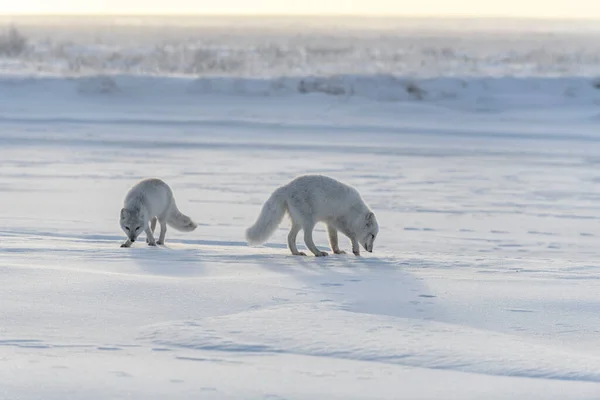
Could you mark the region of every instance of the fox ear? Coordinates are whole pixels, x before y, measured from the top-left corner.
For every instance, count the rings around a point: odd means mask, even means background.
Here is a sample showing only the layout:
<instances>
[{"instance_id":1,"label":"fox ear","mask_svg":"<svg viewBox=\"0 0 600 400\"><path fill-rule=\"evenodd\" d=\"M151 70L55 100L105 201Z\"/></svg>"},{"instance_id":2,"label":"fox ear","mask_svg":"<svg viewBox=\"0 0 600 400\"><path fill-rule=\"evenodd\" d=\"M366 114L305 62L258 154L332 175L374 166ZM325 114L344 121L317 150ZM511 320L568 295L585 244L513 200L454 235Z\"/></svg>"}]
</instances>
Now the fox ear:
<instances>
[{"instance_id":1,"label":"fox ear","mask_svg":"<svg viewBox=\"0 0 600 400\"><path fill-rule=\"evenodd\" d=\"M124 208L122 208L120 214L121 219L127 218L126 217L128 214L128 210L127 210Z\"/></svg>"},{"instance_id":2,"label":"fox ear","mask_svg":"<svg viewBox=\"0 0 600 400\"><path fill-rule=\"evenodd\" d=\"M366 216L366 218L367 226L368 226L372 225L374 218L375 217L373 212L369 212Z\"/></svg>"}]
</instances>

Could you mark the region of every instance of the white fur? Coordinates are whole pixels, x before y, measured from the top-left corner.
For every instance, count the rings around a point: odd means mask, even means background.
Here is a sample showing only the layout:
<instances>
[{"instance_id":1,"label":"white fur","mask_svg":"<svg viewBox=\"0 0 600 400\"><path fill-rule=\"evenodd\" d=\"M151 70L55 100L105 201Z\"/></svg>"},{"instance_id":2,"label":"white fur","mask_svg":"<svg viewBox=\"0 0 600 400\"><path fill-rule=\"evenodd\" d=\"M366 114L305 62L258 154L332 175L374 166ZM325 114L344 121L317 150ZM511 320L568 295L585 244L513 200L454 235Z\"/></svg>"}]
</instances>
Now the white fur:
<instances>
[{"instance_id":1,"label":"white fur","mask_svg":"<svg viewBox=\"0 0 600 400\"><path fill-rule=\"evenodd\" d=\"M120 226L129 239L120 246L129 248L143 230L146 234L146 240L149 245L164 244L167 224L180 231L189 232L197 228L197 224L178 210L172 191L166 183L159 179L146 179L139 182L129 190L126 196L120 218ZM158 242L154 239L153 234L158 220L161 230Z\"/></svg>"},{"instance_id":2,"label":"white fur","mask_svg":"<svg viewBox=\"0 0 600 400\"><path fill-rule=\"evenodd\" d=\"M288 246L293 255L305 255L296 248L296 237L300 230L304 230L304 241L309 250L316 256L323 256L328 254L316 248L312 238L312 232L316 223L323 222L327 225L330 244L333 252L337 254L343 253L338 246L337 232L343 232L352 242L353 254L360 255L359 243L368 251L372 253L374 240L378 233L378 224L375 216L362 199L357 190L332 178L320 175L305 175L295 179L286 185L276 189L263 206L259 217L255 224L246 231L247 241L251 244L257 244L264 243L272 234L281 222L286 212L291 216L292 226L288 236Z\"/></svg>"}]
</instances>

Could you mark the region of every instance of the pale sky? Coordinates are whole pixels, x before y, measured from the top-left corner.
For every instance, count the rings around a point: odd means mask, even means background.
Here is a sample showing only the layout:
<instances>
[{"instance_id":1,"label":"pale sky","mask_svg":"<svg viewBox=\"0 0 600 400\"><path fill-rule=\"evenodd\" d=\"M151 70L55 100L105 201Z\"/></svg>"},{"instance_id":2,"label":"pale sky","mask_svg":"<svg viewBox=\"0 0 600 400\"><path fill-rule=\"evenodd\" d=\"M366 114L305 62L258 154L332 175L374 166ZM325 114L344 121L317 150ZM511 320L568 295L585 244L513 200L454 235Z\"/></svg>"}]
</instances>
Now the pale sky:
<instances>
[{"instance_id":1,"label":"pale sky","mask_svg":"<svg viewBox=\"0 0 600 400\"><path fill-rule=\"evenodd\" d=\"M264 14L315 14L389 15L428 16L462 16L507 17L562 18L600 18L600 0L0 0L0 14Z\"/></svg>"}]
</instances>

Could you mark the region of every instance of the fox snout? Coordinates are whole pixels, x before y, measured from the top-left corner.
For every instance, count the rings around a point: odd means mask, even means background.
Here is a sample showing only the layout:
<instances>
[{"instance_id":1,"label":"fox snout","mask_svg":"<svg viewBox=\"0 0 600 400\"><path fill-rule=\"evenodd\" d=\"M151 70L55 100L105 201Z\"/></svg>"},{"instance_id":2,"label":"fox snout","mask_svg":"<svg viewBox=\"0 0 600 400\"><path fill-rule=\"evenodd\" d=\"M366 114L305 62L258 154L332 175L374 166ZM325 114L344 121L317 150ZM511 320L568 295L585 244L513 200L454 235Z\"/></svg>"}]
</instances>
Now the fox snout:
<instances>
[{"instance_id":1,"label":"fox snout","mask_svg":"<svg viewBox=\"0 0 600 400\"><path fill-rule=\"evenodd\" d=\"M373 252L374 242L375 237L371 234L362 244L362 245L366 251L371 253Z\"/></svg>"}]
</instances>

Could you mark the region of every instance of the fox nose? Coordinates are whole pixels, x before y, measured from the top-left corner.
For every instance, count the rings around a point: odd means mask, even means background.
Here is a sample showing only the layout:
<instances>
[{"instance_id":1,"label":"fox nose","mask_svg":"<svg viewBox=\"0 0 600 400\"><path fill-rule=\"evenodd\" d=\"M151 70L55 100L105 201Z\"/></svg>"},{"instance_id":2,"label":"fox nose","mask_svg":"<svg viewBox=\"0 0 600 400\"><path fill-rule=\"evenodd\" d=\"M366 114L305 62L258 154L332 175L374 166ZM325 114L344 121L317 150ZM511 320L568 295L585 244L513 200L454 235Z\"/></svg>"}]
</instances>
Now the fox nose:
<instances>
[{"instance_id":1,"label":"fox nose","mask_svg":"<svg viewBox=\"0 0 600 400\"><path fill-rule=\"evenodd\" d=\"M136 239L134 237L130 237L131 242L135 242Z\"/></svg>"}]
</instances>

